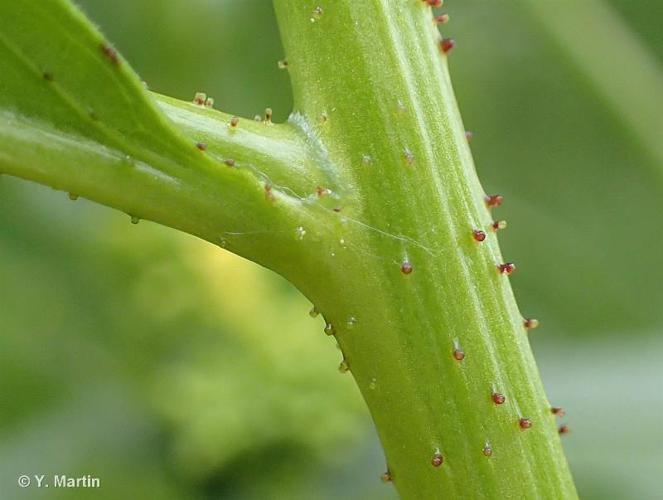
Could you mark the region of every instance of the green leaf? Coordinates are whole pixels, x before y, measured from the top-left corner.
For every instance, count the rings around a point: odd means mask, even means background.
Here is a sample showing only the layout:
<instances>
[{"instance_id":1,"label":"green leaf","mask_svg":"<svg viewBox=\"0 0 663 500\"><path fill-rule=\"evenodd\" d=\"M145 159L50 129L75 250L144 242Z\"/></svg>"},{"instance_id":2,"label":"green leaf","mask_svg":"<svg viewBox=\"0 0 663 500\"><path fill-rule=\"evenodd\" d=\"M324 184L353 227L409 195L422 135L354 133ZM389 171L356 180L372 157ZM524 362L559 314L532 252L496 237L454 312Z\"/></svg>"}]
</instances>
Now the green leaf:
<instances>
[{"instance_id":1,"label":"green leaf","mask_svg":"<svg viewBox=\"0 0 663 500\"><path fill-rule=\"evenodd\" d=\"M230 127L230 116L192 104L150 94L124 59L81 13L64 0L37 2L20 0L2 3L0 13L0 171L35 181L123 210L135 218L153 220L229 247L234 251L274 268L284 257L268 250L281 238L292 239L293 219L300 209L300 198L315 192L316 184L332 182L329 177L310 168L316 158L308 158L306 137L292 124L277 125L267 121L240 120L238 127ZM247 233L257 234L249 241L231 235Z\"/></svg>"},{"instance_id":2,"label":"green leaf","mask_svg":"<svg viewBox=\"0 0 663 500\"><path fill-rule=\"evenodd\" d=\"M188 144L176 134L149 100L141 83L128 65L103 36L92 28L80 13L64 1L34 2L20 0L5 4L1 12L2 16L0 36L0 62L3 75L0 94L0 106L25 118L33 118L48 122L55 128L64 132L79 134L104 144L148 158L156 156L164 157L159 162L165 166L165 157L178 161L200 163L194 156L194 145Z\"/></svg>"}]
</instances>

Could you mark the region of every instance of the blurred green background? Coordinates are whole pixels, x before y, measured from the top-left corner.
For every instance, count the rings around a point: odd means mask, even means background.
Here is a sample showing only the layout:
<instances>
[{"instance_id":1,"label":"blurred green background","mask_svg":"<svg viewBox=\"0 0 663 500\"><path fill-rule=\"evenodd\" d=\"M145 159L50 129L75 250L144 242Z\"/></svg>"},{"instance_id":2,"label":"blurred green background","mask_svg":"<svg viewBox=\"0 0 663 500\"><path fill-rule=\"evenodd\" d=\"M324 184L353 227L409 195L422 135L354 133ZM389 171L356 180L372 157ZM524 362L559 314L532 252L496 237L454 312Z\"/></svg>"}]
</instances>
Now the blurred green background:
<instances>
[{"instance_id":1,"label":"blurred green background","mask_svg":"<svg viewBox=\"0 0 663 500\"><path fill-rule=\"evenodd\" d=\"M351 378L337 373L339 353L322 331L322 321L308 317L309 303L279 277L204 242L149 223L130 225L128 216L34 185L2 176L0 186L0 498L347 499L395 498L391 488L377 479L386 466L371 421ZM510 222L501 239L504 253L520 267L513 281L523 314L540 318L543 326L530 334L551 401L566 408L572 433L563 439L583 499L660 498L663 469L663 337L663 212L663 133L655 119L643 133L641 126L663 103L661 5L649 0L543 2L539 9L520 1L448 0L451 21L442 31L459 42L449 64L466 127L474 132L472 147L485 190L503 193L507 201L498 214ZM286 119L291 106L288 75L275 64L283 55L270 0L82 0L78 2L123 53L153 90L187 100L205 90L222 110L250 117L271 105L277 119ZM15 486L18 474L95 474L103 482L100 490L21 490ZM570 21L584 27L564 36L559 27Z\"/></svg>"}]
</instances>

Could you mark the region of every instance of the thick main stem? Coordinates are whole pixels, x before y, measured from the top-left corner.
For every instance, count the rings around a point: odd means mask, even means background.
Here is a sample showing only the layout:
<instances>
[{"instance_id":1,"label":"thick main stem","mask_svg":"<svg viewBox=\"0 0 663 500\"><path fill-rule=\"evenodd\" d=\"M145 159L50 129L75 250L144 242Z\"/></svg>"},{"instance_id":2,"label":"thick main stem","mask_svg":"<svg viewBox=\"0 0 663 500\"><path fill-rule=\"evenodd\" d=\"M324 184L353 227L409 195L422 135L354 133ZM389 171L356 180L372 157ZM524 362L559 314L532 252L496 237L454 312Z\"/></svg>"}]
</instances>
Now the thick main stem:
<instances>
[{"instance_id":1,"label":"thick main stem","mask_svg":"<svg viewBox=\"0 0 663 500\"><path fill-rule=\"evenodd\" d=\"M275 0L295 94L296 119L324 146L328 161L339 169L347 185L335 226L331 226L324 244L311 245L304 267L318 267L318 279L289 276L314 301L332 326L347 363L368 404L384 447L391 477L403 498L574 498L576 494L528 341L526 331L507 278L497 270L502 261L495 235L490 230L492 221L472 161L430 9L422 1ZM480 243L473 236L473 230L484 230L488 238ZM505 395L503 404L495 404L493 393Z\"/></svg>"},{"instance_id":2,"label":"thick main stem","mask_svg":"<svg viewBox=\"0 0 663 500\"><path fill-rule=\"evenodd\" d=\"M0 26L0 68L3 76L0 100L0 171L50 185L217 242L286 276L311 298L327 319L345 357L342 367L351 370L368 404L384 446L391 478L404 498L575 498L575 491L508 279L497 271L502 260L469 151L429 7L419 0L275 0L293 83L296 108L288 126L229 131L225 118L159 97L160 106L178 126L178 130L153 106L133 73L86 20L65 1L41 2L18 0L4 5ZM50 50L33 50L43 34L19 22L26 17L53 28L45 48L57 42L58 58ZM486 232L486 241L475 241L474 230ZM66 71L80 63L87 71Z\"/></svg>"}]
</instances>

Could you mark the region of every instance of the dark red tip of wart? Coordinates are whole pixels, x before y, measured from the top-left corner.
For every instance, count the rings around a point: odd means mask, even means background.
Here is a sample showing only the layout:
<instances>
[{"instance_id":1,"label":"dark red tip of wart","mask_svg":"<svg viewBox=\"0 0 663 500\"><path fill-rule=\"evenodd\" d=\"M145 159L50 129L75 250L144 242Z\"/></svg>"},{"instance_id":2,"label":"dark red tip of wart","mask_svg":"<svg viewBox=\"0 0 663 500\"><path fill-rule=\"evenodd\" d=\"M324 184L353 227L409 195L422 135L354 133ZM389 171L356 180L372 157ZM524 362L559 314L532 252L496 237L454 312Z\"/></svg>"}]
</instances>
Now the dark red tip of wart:
<instances>
[{"instance_id":1,"label":"dark red tip of wart","mask_svg":"<svg viewBox=\"0 0 663 500\"><path fill-rule=\"evenodd\" d=\"M498 207L502 204L503 200L503 196L498 194L494 195L488 195L485 197L485 201L488 208L493 208Z\"/></svg>"},{"instance_id":2,"label":"dark red tip of wart","mask_svg":"<svg viewBox=\"0 0 663 500\"><path fill-rule=\"evenodd\" d=\"M478 242L483 242L486 238L486 234L484 231L480 230L473 230L473 235L474 239Z\"/></svg>"},{"instance_id":3,"label":"dark red tip of wart","mask_svg":"<svg viewBox=\"0 0 663 500\"><path fill-rule=\"evenodd\" d=\"M321 186L317 186L316 189L316 193L318 197L322 197L327 195L330 194L330 190L327 188Z\"/></svg>"},{"instance_id":4,"label":"dark red tip of wart","mask_svg":"<svg viewBox=\"0 0 663 500\"><path fill-rule=\"evenodd\" d=\"M465 136L467 141L470 142L472 140L473 136L473 132L471 131L465 131Z\"/></svg>"},{"instance_id":5,"label":"dark red tip of wart","mask_svg":"<svg viewBox=\"0 0 663 500\"><path fill-rule=\"evenodd\" d=\"M506 399L506 397L502 394L494 392L491 396L492 401L497 405L500 405L504 403Z\"/></svg>"},{"instance_id":6,"label":"dark red tip of wart","mask_svg":"<svg viewBox=\"0 0 663 500\"><path fill-rule=\"evenodd\" d=\"M413 272L413 268L412 264L406 261L401 264L401 272L406 275L408 275L412 273Z\"/></svg>"},{"instance_id":7,"label":"dark red tip of wart","mask_svg":"<svg viewBox=\"0 0 663 500\"><path fill-rule=\"evenodd\" d=\"M453 350L453 357L458 361L462 361L465 357L465 353L461 349L457 348Z\"/></svg>"},{"instance_id":8,"label":"dark red tip of wart","mask_svg":"<svg viewBox=\"0 0 663 500\"><path fill-rule=\"evenodd\" d=\"M551 413L559 417L561 417L565 415L565 411L563 408L559 407L552 407L551 409Z\"/></svg>"},{"instance_id":9,"label":"dark red tip of wart","mask_svg":"<svg viewBox=\"0 0 663 500\"><path fill-rule=\"evenodd\" d=\"M570 430L568 426L566 425L561 425L558 430L558 431L560 435L564 435L569 434Z\"/></svg>"},{"instance_id":10,"label":"dark red tip of wart","mask_svg":"<svg viewBox=\"0 0 663 500\"><path fill-rule=\"evenodd\" d=\"M488 457L492 456L493 452L492 448L490 445L486 444L483 449L483 452L484 456Z\"/></svg>"},{"instance_id":11,"label":"dark red tip of wart","mask_svg":"<svg viewBox=\"0 0 663 500\"><path fill-rule=\"evenodd\" d=\"M496 232L499 230L505 229L507 226L507 222L503 220L497 220L499 221L494 221L492 224L492 229Z\"/></svg>"},{"instance_id":12,"label":"dark red tip of wart","mask_svg":"<svg viewBox=\"0 0 663 500\"><path fill-rule=\"evenodd\" d=\"M236 165L236 161L233 159L227 159L223 162L229 167L233 167Z\"/></svg>"},{"instance_id":13,"label":"dark red tip of wart","mask_svg":"<svg viewBox=\"0 0 663 500\"><path fill-rule=\"evenodd\" d=\"M519 427L524 430L532 427L532 423L530 419L526 418L520 418L519 421Z\"/></svg>"},{"instance_id":14,"label":"dark red tip of wart","mask_svg":"<svg viewBox=\"0 0 663 500\"><path fill-rule=\"evenodd\" d=\"M196 146L199 150L204 151L207 149L207 144L205 143L200 142L196 144Z\"/></svg>"},{"instance_id":15,"label":"dark red tip of wart","mask_svg":"<svg viewBox=\"0 0 663 500\"><path fill-rule=\"evenodd\" d=\"M529 330L537 328L539 325L539 321L536 319L532 318L528 318L523 321L523 324L526 329Z\"/></svg>"},{"instance_id":16,"label":"dark red tip of wart","mask_svg":"<svg viewBox=\"0 0 663 500\"><path fill-rule=\"evenodd\" d=\"M381 480L385 483L391 482L393 481L393 477L390 471L387 471L381 475Z\"/></svg>"},{"instance_id":17,"label":"dark red tip of wart","mask_svg":"<svg viewBox=\"0 0 663 500\"><path fill-rule=\"evenodd\" d=\"M273 201L274 199L274 194L272 188L272 186L268 184L267 183L264 187L265 199L269 201Z\"/></svg>"},{"instance_id":18,"label":"dark red tip of wart","mask_svg":"<svg viewBox=\"0 0 663 500\"><path fill-rule=\"evenodd\" d=\"M444 463L444 459L441 453L435 453L432 458L431 463L434 467L439 467Z\"/></svg>"},{"instance_id":19,"label":"dark red tip of wart","mask_svg":"<svg viewBox=\"0 0 663 500\"><path fill-rule=\"evenodd\" d=\"M445 54L449 53L455 46L456 44L455 40L451 38L444 38L440 43L440 47L441 51Z\"/></svg>"},{"instance_id":20,"label":"dark red tip of wart","mask_svg":"<svg viewBox=\"0 0 663 500\"><path fill-rule=\"evenodd\" d=\"M437 24L446 24L449 20L449 15L445 13L440 15L439 15L434 18L434 22Z\"/></svg>"},{"instance_id":21,"label":"dark red tip of wart","mask_svg":"<svg viewBox=\"0 0 663 500\"><path fill-rule=\"evenodd\" d=\"M516 269L515 264L511 263L502 263L504 264L499 264L497 267L500 273L503 274L508 275L512 274L515 270Z\"/></svg>"},{"instance_id":22,"label":"dark red tip of wart","mask_svg":"<svg viewBox=\"0 0 663 500\"><path fill-rule=\"evenodd\" d=\"M441 0L423 0L425 3L431 7L439 7L442 5L443 1Z\"/></svg>"}]
</instances>

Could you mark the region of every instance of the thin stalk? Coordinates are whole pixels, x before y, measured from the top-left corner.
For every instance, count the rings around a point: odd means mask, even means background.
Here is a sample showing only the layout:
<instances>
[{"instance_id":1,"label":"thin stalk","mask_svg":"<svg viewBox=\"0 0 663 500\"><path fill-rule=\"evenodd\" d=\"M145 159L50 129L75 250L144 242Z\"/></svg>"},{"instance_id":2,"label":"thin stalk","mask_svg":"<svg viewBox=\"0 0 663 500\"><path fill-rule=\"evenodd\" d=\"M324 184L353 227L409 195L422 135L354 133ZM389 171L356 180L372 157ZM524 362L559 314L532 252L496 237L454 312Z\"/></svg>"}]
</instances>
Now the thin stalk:
<instances>
[{"instance_id":1,"label":"thin stalk","mask_svg":"<svg viewBox=\"0 0 663 500\"><path fill-rule=\"evenodd\" d=\"M290 232L292 219L299 217L300 201L276 190L272 193L274 199L266 199L264 183L239 163L232 168L222 163L214 170L195 169L179 167L162 156L151 162L74 134L65 133L45 123L25 119L10 112L0 112L0 172L49 186L69 193L72 198L80 196L125 212L136 222L145 219L178 229L232 250L269 266L274 266L281 257L273 252L273 245L280 240L290 242L295 236ZM243 149L248 159L251 151ZM163 168L164 164L170 166L170 170ZM284 146L282 154L288 149Z\"/></svg>"}]
</instances>

